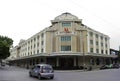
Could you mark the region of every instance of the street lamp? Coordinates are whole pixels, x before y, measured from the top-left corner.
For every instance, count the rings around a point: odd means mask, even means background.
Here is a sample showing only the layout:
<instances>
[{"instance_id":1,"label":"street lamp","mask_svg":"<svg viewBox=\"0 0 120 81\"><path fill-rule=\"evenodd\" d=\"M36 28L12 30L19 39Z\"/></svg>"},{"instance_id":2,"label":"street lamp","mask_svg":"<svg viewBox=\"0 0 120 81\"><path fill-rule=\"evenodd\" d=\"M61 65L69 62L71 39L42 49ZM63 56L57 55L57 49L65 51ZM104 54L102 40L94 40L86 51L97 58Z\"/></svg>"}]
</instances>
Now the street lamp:
<instances>
[{"instance_id":1,"label":"street lamp","mask_svg":"<svg viewBox=\"0 0 120 81\"><path fill-rule=\"evenodd\" d=\"M85 51L84 47L85 49L84 44L84 39L87 35L84 36L84 31L87 31L87 29L85 28L80 27L82 28L76 28L77 31L80 31L80 38L81 44L80 42L81 47L80 45L81 49L81 52L84 52L82 53L83 55L83 59L82 57L83 63L83 70L85 71L86 64L85 63Z\"/></svg>"},{"instance_id":2,"label":"street lamp","mask_svg":"<svg viewBox=\"0 0 120 81\"><path fill-rule=\"evenodd\" d=\"M84 43L84 39L87 35L86 34L84 38L84 32L82 31L86 31L86 29L82 29L80 30L81 32L81 39L82 45L81 43L83 55L83 70L85 71L86 66L85 61L85 54Z\"/></svg>"}]
</instances>

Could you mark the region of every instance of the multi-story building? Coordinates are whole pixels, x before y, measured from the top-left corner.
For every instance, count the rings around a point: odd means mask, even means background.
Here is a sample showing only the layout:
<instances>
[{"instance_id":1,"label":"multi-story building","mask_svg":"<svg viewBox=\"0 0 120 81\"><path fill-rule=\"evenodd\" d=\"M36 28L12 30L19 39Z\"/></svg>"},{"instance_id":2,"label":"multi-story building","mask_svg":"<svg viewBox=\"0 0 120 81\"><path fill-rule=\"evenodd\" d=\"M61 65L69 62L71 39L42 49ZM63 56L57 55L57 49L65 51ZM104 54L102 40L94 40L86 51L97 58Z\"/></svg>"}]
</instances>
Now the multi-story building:
<instances>
[{"instance_id":1,"label":"multi-story building","mask_svg":"<svg viewBox=\"0 0 120 81\"><path fill-rule=\"evenodd\" d=\"M56 19L52 20L51 21L52 25L49 27L39 32L28 39L26 40L21 40L19 44L17 49L13 51L17 51L16 50L19 52L16 52L18 57L17 57L13 60L9 61L14 64L27 67L35 64L45 62L43 63L48 63L56 67L64 68L65 67L70 68L84 66L91 66L95 67L103 64L108 64L112 62L112 58L113 58L117 57L114 55L110 55L110 45L109 40L110 40L109 36L108 36L93 29L87 26L82 23L82 20L75 16L70 13L64 13L54 18Z\"/></svg>"},{"instance_id":2,"label":"multi-story building","mask_svg":"<svg viewBox=\"0 0 120 81\"><path fill-rule=\"evenodd\" d=\"M8 57L8 59L13 60L19 57L18 54L18 49L17 51L18 47L19 46L16 46L10 49L10 57Z\"/></svg>"}]
</instances>

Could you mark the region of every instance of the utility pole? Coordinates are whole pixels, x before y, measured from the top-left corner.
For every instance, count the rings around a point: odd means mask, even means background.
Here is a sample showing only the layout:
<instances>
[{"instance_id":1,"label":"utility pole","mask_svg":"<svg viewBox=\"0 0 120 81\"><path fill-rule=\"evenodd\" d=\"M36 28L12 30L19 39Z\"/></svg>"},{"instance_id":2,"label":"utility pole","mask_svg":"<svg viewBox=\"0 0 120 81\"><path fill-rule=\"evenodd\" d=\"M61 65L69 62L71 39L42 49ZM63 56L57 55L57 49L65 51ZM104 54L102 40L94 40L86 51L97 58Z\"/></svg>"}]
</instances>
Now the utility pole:
<instances>
[{"instance_id":1,"label":"utility pole","mask_svg":"<svg viewBox=\"0 0 120 81\"><path fill-rule=\"evenodd\" d=\"M84 72L86 68L85 57L85 46L84 48L85 44L84 40L85 42L84 38L88 35L84 35L84 31L88 32L87 31L86 28L81 28L77 30L80 31L80 38L81 44L80 42L81 46L81 50L83 57L82 56L83 66L82 64L83 68Z\"/></svg>"},{"instance_id":2,"label":"utility pole","mask_svg":"<svg viewBox=\"0 0 120 81\"><path fill-rule=\"evenodd\" d=\"M79 31L81 31L81 48L83 49L81 49L83 57L82 58L83 64L83 68L84 72L86 68L85 59L85 48L84 50L85 46L84 48L85 43L84 40L85 42L84 38L86 37L86 35L84 36L84 31L85 31L87 30L83 29Z\"/></svg>"},{"instance_id":3,"label":"utility pole","mask_svg":"<svg viewBox=\"0 0 120 81\"><path fill-rule=\"evenodd\" d=\"M82 46L83 50L82 48L83 54L83 69L85 72L85 65L86 67L85 62L85 54L84 49L85 51L84 46L84 32L82 32L86 30L82 30L81 32L82 36Z\"/></svg>"}]
</instances>

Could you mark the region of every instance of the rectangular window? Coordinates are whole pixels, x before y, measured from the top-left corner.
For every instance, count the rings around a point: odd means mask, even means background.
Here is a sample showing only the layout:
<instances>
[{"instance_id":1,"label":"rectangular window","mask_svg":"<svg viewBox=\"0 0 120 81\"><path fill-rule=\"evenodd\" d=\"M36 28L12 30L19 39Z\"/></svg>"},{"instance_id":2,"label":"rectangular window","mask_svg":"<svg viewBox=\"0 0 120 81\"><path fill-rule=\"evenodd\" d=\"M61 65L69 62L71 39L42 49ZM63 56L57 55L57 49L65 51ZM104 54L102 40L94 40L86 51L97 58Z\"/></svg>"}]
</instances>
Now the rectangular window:
<instances>
[{"instance_id":1,"label":"rectangular window","mask_svg":"<svg viewBox=\"0 0 120 81\"><path fill-rule=\"evenodd\" d=\"M34 49L36 47L35 43L34 45Z\"/></svg>"},{"instance_id":2,"label":"rectangular window","mask_svg":"<svg viewBox=\"0 0 120 81\"><path fill-rule=\"evenodd\" d=\"M61 46L61 51L71 51L71 46Z\"/></svg>"},{"instance_id":3,"label":"rectangular window","mask_svg":"<svg viewBox=\"0 0 120 81\"><path fill-rule=\"evenodd\" d=\"M71 41L71 36L61 36L61 41Z\"/></svg>"},{"instance_id":4,"label":"rectangular window","mask_svg":"<svg viewBox=\"0 0 120 81\"><path fill-rule=\"evenodd\" d=\"M90 48L90 52L93 53L93 48Z\"/></svg>"},{"instance_id":5,"label":"rectangular window","mask_svg":"<svg viewBox=\"0 0 120 81\"><path fill-rule=\"evenodd\" d=\"M44 41L41 41L41 45L44 45Z\"/></svg>"},{"instance_id":6,"label":"rectangular window","mask_svg":"<svg viewBox=\"0 0 120 81\"><path fill-rule=\"evenodd\" d=\"M103 47L103 43L101 43L101 47Z\"/></svg>"},{"instance_id":7,"label":"rectangular window","mask_svg":"<svg viewBox=\"0 0 120 81\"><path fill-rule=\"evenodd\" d=\"M103 37L101 35L101 40L103 40Z\"/></svg>"},{"instance_id":8,"label":"rectangular window","mask_svg":"<svg viewBox=\"0 0 120 81\"><path fill-rule=\"evenodd\" d=\"M39 50L37 50L37 54L39 54Z\"/></svg>"},{"instance_id":9,"label":"rectangular window","mask_svg":"<svg viewBox=\"0 0 120 81\"><path fill-rule=\"evenodd\" d=\"M42 39L44 37L44 33L42 33L41 35Z\"/></svg>"},{"instance_id":10,"label":"rectangular window","mask_svg":"<svg viewBox=\"0 0 120 81\"><path fill-rule=\"evenodd\" d=\"M108 54L108 51L106 49L106 54Z\"/></svg>"},{"instance_id":11,"label":"rectangular window","mask_svg":"<svg viewBox=\"0 0 120 81\"><path fill-rule=\"evenodd\" d=\"M99 53L99 49L96 49L96 53Z\"/></svg>"},{"instance_id":12,"label":"rectangular window","mask_svg":"<svg viewBox=\"0 0 120 81\"><path fill-rule=\"evenodd\" d=\"M106 43L107 42L107 38L105 38Z\"/></svg>"},{"instance_id":13,"label":"rectangular window","mask_svg":"<svg viewBox=\"0 0 120 81\"><path fill-rule=\"evenodd\" d=\"M96 38L98 39L98 34L96 34Z\"/></svg>"},{"instance_id":14,"label":"rectangular window","mask_svg":"<svg viewBox=\"0 0 120 81\"><path fill-rule=\"evenodd\" d=\"M63 22L62 25L62 27L70 27L71 26L71 22Z\"/></svg>"},{"instance_id":15,"label":"rectangular window","mask_svg":"<svg viewBox=\"0 0 120 81\"><path fill-rule=\"evenodd\" d=\"M90 40L90 44L93 45L93 40Z\"/></svg>"},{"instance_id":16,"label":"rectangular window","mask_svg":"<svg viewBox=\"0 0 120 81\"><path fill-rule=\"evenodd\" d=\"M39 34L37 37L38 41L39 39Z\"/></svg>"},{"instance_id":17,"label":"rectangular window","mask_svg":"<svg viewBox=\"0 0 120 81\"><path fill-rule=\"evenodd\" d=\"M34 38L34 43L36 40L36 38Z\"/></svg>"},{"instance_id":18,"label":"rectangular window","mask_svg":"<svg viewBox=\"0 0 120 81\"><path fill-rule=\"evenodd\" d=\"M101 54L103 54L103 50L101 50Z\"/></svg>"},{"instance_id":19,"label":"rectangular window","mask_svg":"<svg viewBox=\"0 0 120 81\"><path fill-rule=\"evenodd\" d=\"M90 37L93 37L93 32L90 32Z\"/></svg>"},{"instance_id":20,"label":"rectangular window","mask_svg":"<svg viewBox=\"0 0 120 81\"><path fill-rule=\"evenodd\" d=\"M96 41L96 46L98 46L98 41Z\"/></svg>"},{"instance_id":21,"label":"rectangular window","mask_svg":"<svg viewBox=\"0 0 120 81\"><path fill-rule=\"evenodd\" d=\"M41 49L41 53L45 52L44 51L44 49Z\"/></svg>"}]
</instances>

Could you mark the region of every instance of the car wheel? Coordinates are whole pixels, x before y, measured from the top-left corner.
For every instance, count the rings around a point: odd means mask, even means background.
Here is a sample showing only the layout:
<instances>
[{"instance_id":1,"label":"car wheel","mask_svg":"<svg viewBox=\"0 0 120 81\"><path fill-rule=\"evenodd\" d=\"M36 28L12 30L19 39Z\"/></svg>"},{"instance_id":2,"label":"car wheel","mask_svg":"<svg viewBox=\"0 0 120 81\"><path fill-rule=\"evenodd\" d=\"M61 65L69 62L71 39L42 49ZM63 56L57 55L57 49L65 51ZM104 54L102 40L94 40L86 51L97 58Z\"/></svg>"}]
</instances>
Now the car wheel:
<instances>
[{"instance_id":1,"label":"car wheel","mask_svg":"<svg viewBox=\"0 0 120 81\"><path fill-rule=\"evenodd\" d=\"M40 74L38 76L39 81L40 80L42 79L42 78Z\"/></svg>"},{"instance_id":2,"label":"car wheel","mask_svg":"<svg viewBox=\"0 0 120 81\"><path fill-rule=\"evenodd\" d=\"M55 77L53 76L51 77L49 78L52 79Z\"/></svg>"},{"instance_id":3,"label":"car wheel","mask_svg":"<svg viewBox=\"0 0 120 81\"><path fill-rule=\"evenodd\" d=\"M32 77L32 75L33 74L29 73L29 76Z\"/></svg>"}]
</instances>

